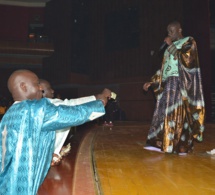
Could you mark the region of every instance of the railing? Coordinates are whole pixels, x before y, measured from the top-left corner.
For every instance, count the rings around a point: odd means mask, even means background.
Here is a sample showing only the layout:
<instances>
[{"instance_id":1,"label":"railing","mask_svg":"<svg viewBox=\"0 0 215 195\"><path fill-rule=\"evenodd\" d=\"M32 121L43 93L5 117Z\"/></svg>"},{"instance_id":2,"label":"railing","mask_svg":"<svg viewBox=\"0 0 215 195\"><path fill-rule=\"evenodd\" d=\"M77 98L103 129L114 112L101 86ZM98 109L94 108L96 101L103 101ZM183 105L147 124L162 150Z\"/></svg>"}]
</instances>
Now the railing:
<instances>
[{"instance_id":1,"label":"railing","mask_svg":"<svg viewBox=\"0 0 215 195\"><path fill-rule=\"evenodd\" d=\"M18 54L35 55L43 55L47 56L51 55L54 51L54 49L53 44L49 43L37 42L36 43L32 42L22 42L4 41L0 41L0 54Z\"/></svg>"},{"instance_id":2,"label":"railing","mask_svg":"<svg viewBox=\"0 0 215 195\"><path fill-rule=\"evenodd\" d=\"M26 65L30 66L34 65L39 66L37 65L42 65L44 56L45 57L47 57L54 53L54 49L53 44L49 43L37 42L36 43L30 42L22 42L4 41L0 41L0 68L13 67L13 66Z\"/></svg>"}]
</instances>

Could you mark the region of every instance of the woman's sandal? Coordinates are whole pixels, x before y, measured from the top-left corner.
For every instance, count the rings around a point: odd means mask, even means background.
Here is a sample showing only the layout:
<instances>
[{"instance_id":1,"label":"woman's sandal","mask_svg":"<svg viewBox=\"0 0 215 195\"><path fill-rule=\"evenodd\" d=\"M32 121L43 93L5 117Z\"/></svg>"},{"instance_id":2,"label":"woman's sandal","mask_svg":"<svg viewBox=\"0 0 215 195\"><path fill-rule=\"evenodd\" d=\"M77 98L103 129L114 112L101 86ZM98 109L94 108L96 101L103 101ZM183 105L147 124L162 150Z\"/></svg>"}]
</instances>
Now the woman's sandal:
<instances>
[{"instance_id":1,"label":"woman's sandal","mask_svg":"<svg viewBox=\"0 0 215 195\"><path fill-rule=\"evenodd\" d=\"M67 145L62 147L61 151L60 152L61 157L65 157L66 156L70 153L71 147L70 143Z\"/></svg>"},{"instance_id":2,"label":"woman's sandal","mask_svg":"<svg viewBox=\"0 0 215 195\"><path fill-rule=\"evenodd\" d=\"M53 154L53 157L51 162L51 166L54 166L59 165L62 159L62 156L57 154Z\"/></svg>"}]
</instances>

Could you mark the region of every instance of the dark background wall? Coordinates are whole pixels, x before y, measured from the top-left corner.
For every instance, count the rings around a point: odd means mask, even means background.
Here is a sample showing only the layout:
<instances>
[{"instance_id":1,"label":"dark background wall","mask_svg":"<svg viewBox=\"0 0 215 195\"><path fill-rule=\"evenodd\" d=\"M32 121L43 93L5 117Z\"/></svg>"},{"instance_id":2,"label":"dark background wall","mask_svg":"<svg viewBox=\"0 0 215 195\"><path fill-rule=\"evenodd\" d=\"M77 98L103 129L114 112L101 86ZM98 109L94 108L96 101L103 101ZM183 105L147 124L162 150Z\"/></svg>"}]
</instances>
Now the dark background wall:
<instances>
[{"instance_id":1,"label":"dark background wall","mask_svg":"<svg viewBox=\"0 0 215 195\"><path fill-rule=\"evenodd\" d=\"M210 39L209 0L161 0L103 0L63 0L59 2L58 0L49 1L44 9L44 18L45 32L54 46L55 51L52 56L44 58L40 76L47 79L52 82L57 93L61 93L65 97L78 97L84 95L89 95L101 91L104 87L108 87L118 94L120 106L126 113L128 120L151 120L154 107L154 99L152 93L145 94L142 89L143 83L149 79L156 70L160 67L162 54L158 53L158 49L162 43L166 33L166 27L169 22L173 20L179 20L182 24L185 36L190 35L196 39L199 51L199 55L202 71L206 103L207 121L211 121L211 70ZM23 36L19 38L23 41Z\"/></svg>"}]
</instances>

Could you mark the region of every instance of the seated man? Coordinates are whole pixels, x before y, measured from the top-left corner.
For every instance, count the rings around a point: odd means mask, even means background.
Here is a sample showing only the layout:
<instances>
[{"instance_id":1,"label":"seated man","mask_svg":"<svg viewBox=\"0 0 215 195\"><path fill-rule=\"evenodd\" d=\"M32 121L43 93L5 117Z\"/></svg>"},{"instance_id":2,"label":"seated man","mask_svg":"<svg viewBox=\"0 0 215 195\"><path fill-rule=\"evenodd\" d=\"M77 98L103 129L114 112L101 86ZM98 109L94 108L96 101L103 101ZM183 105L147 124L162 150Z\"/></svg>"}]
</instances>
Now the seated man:
<instances>
[{"instance_id":1,"label":"seated man","mask_svg":"<svg viewBox=\"0 0 215 195\"><path fill-rule=\"evenodd\" d=\"M53 99L54 97L54 91L51 86L49 82L43 79L40 79L40 84L42 88L43 92L43 97L50 98L50 100L53 104L58 105L69 105L71 106L78 105L92 101L94 101L100 97L98 95L94 96L95 95L91 96L74 99L69 99L71 100L65 99L64 101L56 98L57 99ZM53 157L51 164L51 166L58 165L61 161L62 157L67 156L70 151L71 147L69 143L68 145L63 147L63 145L69 133L70 129L70 128L71 127L67 128L56 131L56 135L55 142ZM102 93L107 95L110 94L110 90L106 89L104 89Z\"/></svg>"},{"instance_id":2,"label":"seated man","mask_svg":"<svg viewBox=\"0 0 215 195\"><path fill-rule=\"evenodd\" d=\"M55 136L55 131L61 129L79 125L103 115L104 113L104 105L106 105L108 97L103 94L99 95L100 100L96 100L88 103L76 106L68 106L62 105L56 106L50 102L47 98L42 98L42 90L37 75L28 70L20 70L13 72L8 81L8 88L12 95L15 102L7 111L3 117L0 126L0 194L10 194L35 195L48 172L52 158ZM110 97L111 94L107 95Z\"/></svg>"}]
</instances>

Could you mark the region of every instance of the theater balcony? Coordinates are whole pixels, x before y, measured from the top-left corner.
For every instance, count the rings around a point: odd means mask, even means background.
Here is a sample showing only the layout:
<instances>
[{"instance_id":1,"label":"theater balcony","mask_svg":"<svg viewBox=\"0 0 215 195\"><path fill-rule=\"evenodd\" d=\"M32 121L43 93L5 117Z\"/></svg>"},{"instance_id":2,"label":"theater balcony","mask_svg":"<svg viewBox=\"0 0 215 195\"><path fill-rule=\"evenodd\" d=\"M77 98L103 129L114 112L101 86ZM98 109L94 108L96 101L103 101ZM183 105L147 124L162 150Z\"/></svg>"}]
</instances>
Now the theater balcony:
<instances>
[{"instance_id":1,"label":"theater balcony","mask_svg":"<svg viewBox=\"0 0 215 195\"><path fill-rule=\"evenodd\" d=\"M37 67L41 67L43 58L46 57L50 56L54 52L54 48L52 44L51 43L41 42L24 42L4 41L0 41L0 57L1 55L0 62L0 68L9 68L14 67L21 68L25 67L25 68L29 67L31 68L35 66Z\"/></svg>"}]
</instances>

